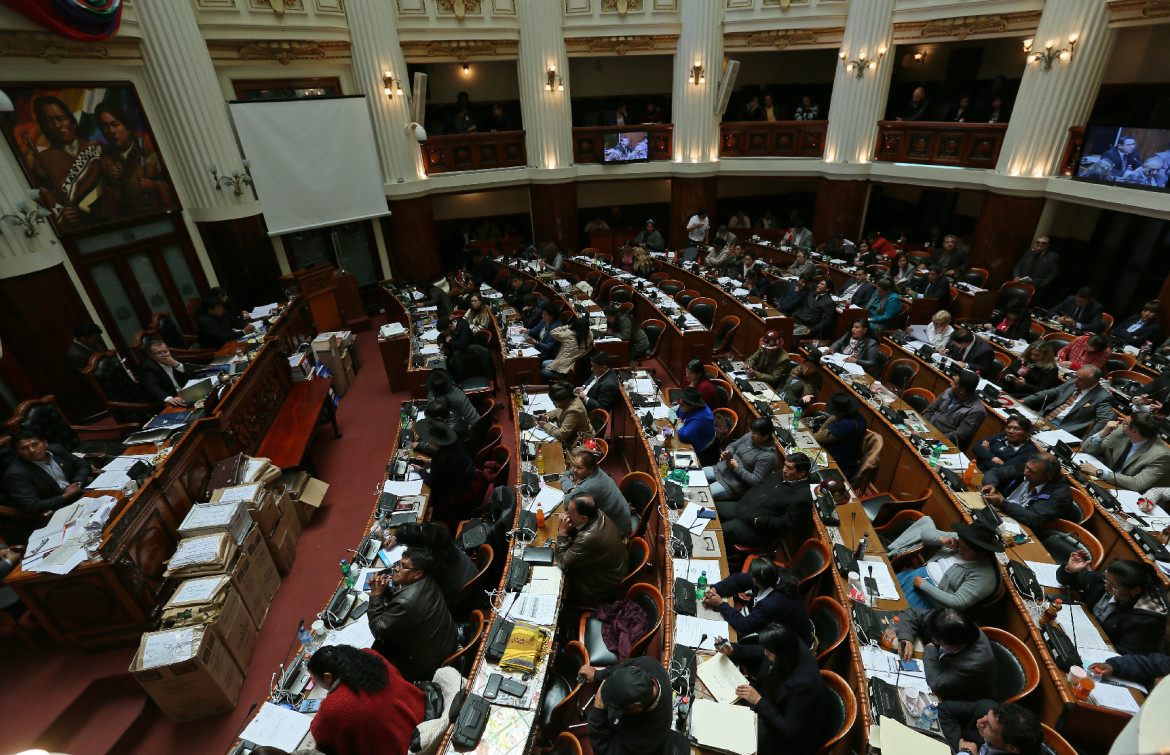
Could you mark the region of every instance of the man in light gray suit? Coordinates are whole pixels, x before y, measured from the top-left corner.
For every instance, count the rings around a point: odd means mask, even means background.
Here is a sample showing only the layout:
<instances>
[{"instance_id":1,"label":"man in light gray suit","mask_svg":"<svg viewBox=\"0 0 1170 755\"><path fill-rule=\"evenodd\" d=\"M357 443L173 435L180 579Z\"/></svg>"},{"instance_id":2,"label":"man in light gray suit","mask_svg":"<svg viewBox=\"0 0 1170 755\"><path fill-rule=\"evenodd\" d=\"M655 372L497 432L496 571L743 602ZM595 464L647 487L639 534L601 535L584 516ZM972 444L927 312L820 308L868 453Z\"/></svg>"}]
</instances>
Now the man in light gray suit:
<instances>
[{"instance_id":1,"label":"man in light gray suit","mask_svg":"<svg viewBox=\"0 0 1170 755\"><path fill-rule=\"evenodd\" d=\"M1074 435L1082 436L1091 428L1094 433L1104 427L1115 415L1109 400L1109 391L1100 385L1101 369L1093 366L1084 366L1077 371L1074 379L1066 381L1061 385L1028 396L1021 401L1025 406L1039 411L1042 416L1054 425Z\"/></svg>"},{"instance_id":2,"label":"man in light gray suit","mask_svg":"<svg viewBox=\"0 0 1170 755\"><path fill-rule=\"evenodd\" d=\"M943 700L971 701L996 697L996 660L988 637L974 622L955 609L943 608L928 611L912 608L901 612L897 633L900 653L904 661L913 658L915 638L920 636L924 644L922 657L926 681L931 691Z\"/></svg>"},{"instance_id":3,"label":"man in light gray suit","mask_svg":"<svg viewBox=\"0 0 1170 755\"><path fill-rule=\"evenodd\" d=\"M1170 485L1170 449L1158 438L1159 419L1150 413L1136 413L1122 421L1114 420L1109 422L1082 447L1083 451L1098 460L1099 464L1085 462L1080 465L1081 471L1121 487L1143 493L1151 488Z\"/></svg>"},{"instance_id":4,"label":"man in light gray suit","mask_svg":"<svg viewBox=\"0 0 1170 755\"><path fill-rule=\"evenodd\" d=\"M594 455L588 451L581 451L572 457L570 469L563 473L561 480L561 489L564 495L564 503L567 509L570 500L574 497L582 495L591 496L597 506L614 524L623 537L630 533L632 519L629 504L613 479L604 471L597 466L597 461Z\"/></svg>"}]
</instances>

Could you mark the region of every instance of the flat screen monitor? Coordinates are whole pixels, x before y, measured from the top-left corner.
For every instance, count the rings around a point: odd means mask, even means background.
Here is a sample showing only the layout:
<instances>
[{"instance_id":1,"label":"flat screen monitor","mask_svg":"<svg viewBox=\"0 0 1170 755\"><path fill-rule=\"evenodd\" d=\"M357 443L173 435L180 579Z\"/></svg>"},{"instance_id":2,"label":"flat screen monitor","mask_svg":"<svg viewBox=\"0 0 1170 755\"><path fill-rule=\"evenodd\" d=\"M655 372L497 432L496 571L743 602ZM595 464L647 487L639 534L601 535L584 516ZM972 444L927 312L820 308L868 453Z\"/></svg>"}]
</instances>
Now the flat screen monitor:
<instances>
[{"instance_id":1,"label":"flat screen monitor","mask_svg":"<svg viewBox=\"0 0 1170 755\"><path fill-rule=\"evenodd\" d=\"M1117 185L1122 187L1166 191L1170 172L1170 129L1136 128L1090 125L1086 129L1081 155L1074 176L1076 180Z\"/></svg>"},{"instance_id":2,"label":"flat screen monitor","mask_svg":"<svg viewBox=\"0 0 1170 755\"><path fill-rule=\"evenodd\" d=\"M624 131L603 134L602 138L604 151L603 156L603 163L622 163L644 161L648 160L649 135L647 131Z\"/></svg>"}]
</instances>

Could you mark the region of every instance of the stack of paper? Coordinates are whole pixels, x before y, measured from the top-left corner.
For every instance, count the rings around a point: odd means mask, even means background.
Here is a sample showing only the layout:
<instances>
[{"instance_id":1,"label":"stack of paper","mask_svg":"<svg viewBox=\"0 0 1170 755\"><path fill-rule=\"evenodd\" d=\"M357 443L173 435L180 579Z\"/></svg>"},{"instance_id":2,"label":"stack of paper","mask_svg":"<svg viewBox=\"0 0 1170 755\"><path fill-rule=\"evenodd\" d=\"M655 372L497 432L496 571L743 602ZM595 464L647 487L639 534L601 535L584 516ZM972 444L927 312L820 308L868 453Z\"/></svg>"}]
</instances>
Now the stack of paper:
<instances>
[{"instance_id":1,"label":"stack of paper","mask_svg":"<svg viewBox=\"0 0 1170 755\"><path fill-rule=\"evenodd\" d=\"M240 735L241 739L251 742L258 747L267 746L288 752L294 752L308 733L312 717L271 703L265 702L252 720Z\"/></svg>"},{"instance_id":2,"label":"stack of paper","mask_svg":"<svg viewBox=\"0 0 1170 755\"><path fill-rule=\"evenodd\" d=\"M740 698L735 689L740 686L750 684L746 678L729 658L721 653L717 653L712 657L697 666L697 676L718 703L727 704L733 704Z\"/></svg>"},{"instance_id":3,"label":"stack of paper","mask_svg":"<svg viewBox=\"0 0 1170 755\"><path fill-rule=\"evenodd\" d=\"M547 486L542 488L538 494L525 508L529 511L535 512L539 505L547 516L554 512L560 505L563 501L564 495L560 489L553 487Z\"/></svg>"},{"instance_id":4,"label":"stack of paper","mask_svg":"<svg viewBox=\"0 0 1170 755\"><path fill-rule=\"evenodd\" d=\"M696 699L692 707L691 736L700 747L738 755L754 755L758 750L756 713L745 706L723 704L705 699Z\"/></svg>"}]
</instances>

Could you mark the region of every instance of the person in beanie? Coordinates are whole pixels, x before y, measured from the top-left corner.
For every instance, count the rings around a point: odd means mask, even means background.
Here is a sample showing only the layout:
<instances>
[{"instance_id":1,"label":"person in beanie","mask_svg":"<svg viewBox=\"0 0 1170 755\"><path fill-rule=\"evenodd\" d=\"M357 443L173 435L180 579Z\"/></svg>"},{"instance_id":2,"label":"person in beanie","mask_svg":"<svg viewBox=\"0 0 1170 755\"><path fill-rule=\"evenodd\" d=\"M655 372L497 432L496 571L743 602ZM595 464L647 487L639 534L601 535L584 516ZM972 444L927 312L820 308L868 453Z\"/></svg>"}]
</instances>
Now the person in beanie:
<instances>
[{"instance_id":1,"label":"person in beanie","mask_svg":"<svg viewBox=\"0 0 1170 755\"><path fill-rule=\"evenodd\" d=\"M594 707L588 714L590 747L595 755L657 755L661 754L670 731L672 704L672 693L669 678L660 661L646 655L627 660L610 668L582 667L578 672L589 680L602 682L594 699Z\"/></svg>"}]
</instances>

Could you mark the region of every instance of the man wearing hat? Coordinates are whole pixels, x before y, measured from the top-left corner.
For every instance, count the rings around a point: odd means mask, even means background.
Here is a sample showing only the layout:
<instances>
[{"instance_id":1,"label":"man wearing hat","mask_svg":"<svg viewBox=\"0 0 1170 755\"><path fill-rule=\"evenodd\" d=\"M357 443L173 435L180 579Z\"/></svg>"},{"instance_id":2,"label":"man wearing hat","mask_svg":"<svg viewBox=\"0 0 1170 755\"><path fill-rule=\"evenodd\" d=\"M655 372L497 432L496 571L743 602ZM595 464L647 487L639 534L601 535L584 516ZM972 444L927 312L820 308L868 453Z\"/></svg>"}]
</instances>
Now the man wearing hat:
<instances>
[{"instance_id":1,"label":"man wearing hat","mask_svg":"<svg viewBox=\"0 0 1170 755\"><path fill-rule=\"evenodd\" d=\"M480 419L480 415L461 388L455 384L448 372L443 369L432 369L425 379L428 392L428 402L438 399L443 399L450 410L448 423L455 432L461 442L467 439L471 430Z\"/></svg>"},{"instance_id":2,"label":"man wearing hat","mask_svg":"<svg viewBox=\"0 0 1170 755\"><path fill-rule=\"evenodd\" d=\"M820 360L820 352L814 351L809 353L805 360L790 371L786 379L781 382L777 392L785 402L792 406L805 406L813 402L822 385L822 378L819 370Z\"/></svg>"},{"instance_id":3,"label":"man wearing hat","mask_svg":"<svg viewBox=\"0 0 1170 755\"><path fill-rule=\"evenodd\" d=\"M610 413L620 396L620 382L616 374L610 367L609 353L596 350L590 358L592 375L584 385L574 389L574 393L584 401L588 412L600 408Z\"/></svg>"},{"instance_id":4,"label":"man wearing hat","mask_svg":"<svg viewBox=\"0 0 1170 755\"><path fill-rule=\"evenodd\" d=\"M648 656L638 656L609 668L582 667L578 672L591 681L600 681L601 685L594 699L594 707L588 715L590 747L598 755L615 755L633 753L640 755L660 755L670 731L672 704L672 694L669 678L660 661Z\"/></svg>"},{"instance_id":5,"label":"man wearing hat","mask_svg":"<svg viewBox=\"0 0 1170 755\"><path fill-rule=\"evenodd\" d=\"M761 337L758 350L746 359L747 369L747 374L750 379L762 381L775 388L785 382L790 372L797 366L783 346L783 339L777 331L769 330Z\"/></svg>"},{"instance_id":6,"label":"man wearing hat","mask_svg":"<svg viewBox=\"0 0 1170 755\"><path fill-rule=\"evenodd\" d=\"M591 606L615 599L618 585L628 574L628 559L622 532L589 495L577 493L567 502L566 513L560 515L555 550L556 560L565 574L568 600L573 605Z\"/></svg>"},{"instance_id":7,"label":"man wearing hat","mask_svg":"<svg viewBox=\"0 0 1170 755\"><path fill-rule=\"evenodd\" d=\"M698 389L693 386L687 386L682 392L677 413L676 433L680 442L689 443L697 454L701 454L714 440L716 433L713 413L707 405Z\"/></svg>"},{"instance_id":8,"label":"man wearing hat","mask_svg":"<svg viewBox=\"0 0 1170 755\"><path fill-rule=\"evenodd\" d=\"M976 393L979 382L979 376L970 370L962 370L952 381L951 387L944 391L922 413L923 418L931 423L961 450L967 449L986 416L986 407Z\"/></svg>"},{"instance_id":9,"label":"man wearing hat","mask_svg":"<svg viewBox=\"0 0 1170 755\"><path fill-rule=\"evenodd\" d=\"M919 545L940 548L924 567L899 573L897 577L911 607L930 609L938 606L966 610L995 593L998 583L998 571L993 553L1003 552L1003 547L994 529L981 522L971 523L951 522L952 532L939 531L929 517L923 517L915 522L904 532L887 545L886 552L892 555Z\"/></svg>"},{"instance_id":10,"label":"man wearing hat","mask_svg":"<svg viewBox=\"0 0 1170 755\"><path fill-rule=\"evenodd\" d=\"M829 415L813 436L836 462L846 479L852 479L856 474L862 457L862 445L866 432L866 422L858 412L858 398L844 391L834 393L826 404L826 411Z\"/></svg>"},{"instance_id":11,"label":"man wearing hat","mask_svg":"<svg viewBox=\"0 0 1170 755\"><path fill-rule=\"evenodd\" d=\"M425 456L418 456L411 462L430 491L429 503L437 512L450 505L454 499L467 493L471 490L476 478L477 472L474 462L457 440L456 433L448 424L434 419L426 418L416 423L415 429L420 439L436 450L429 459Z\"/></svg>"},{"instance_id":12,"label":"man wearing hat","mask_svg":"<svg viewBox=\"0 0 1170 755\"><path fill-rule=\"evenodd\" d=\"M788 454L782 469L767 476L758 484L751 487L738 502L720 501L716 506L727 547L731 548L736 544L755 546L767 546L788 532L804 533L812 524L813 507L808 476L812 463L807 455L800 452Z\"/></svg>"},{"instance_id":13,"label":"man wearing hat","mask_svg":"<svg viewBox=\"0 0 1170 755\"><path fill-rule=\"evenodd\" d=\"M637 246L643 246L654 251L662 252L664 248L664 241L661 233L656 230L654 218L647 219L645 229L636 236L634 243Z\"/></svg>"},{"instance_id":14,"label":"man wearing hat","mask_svg":"<svg viewBox=\"0 0 1170 755\"><path fill-rule=\"evenodd\" d=\"M775 447L772 440L774 429L770 418L760 417L751 422L750 432L730 443L720 456L717 465L704 467L704 472L709 482L714 500L738 499L750 488L759 483L775 469L777 461Z\"/></svg>"}]
</instances>

